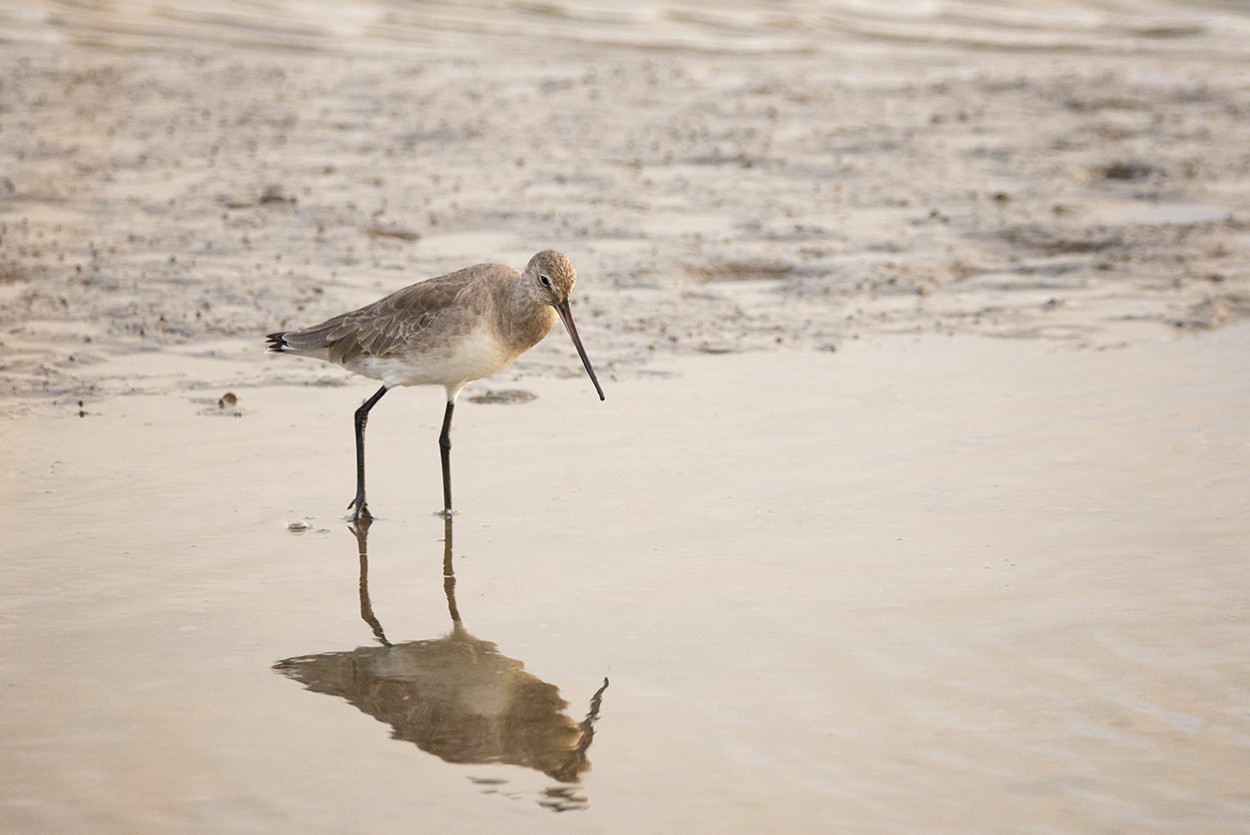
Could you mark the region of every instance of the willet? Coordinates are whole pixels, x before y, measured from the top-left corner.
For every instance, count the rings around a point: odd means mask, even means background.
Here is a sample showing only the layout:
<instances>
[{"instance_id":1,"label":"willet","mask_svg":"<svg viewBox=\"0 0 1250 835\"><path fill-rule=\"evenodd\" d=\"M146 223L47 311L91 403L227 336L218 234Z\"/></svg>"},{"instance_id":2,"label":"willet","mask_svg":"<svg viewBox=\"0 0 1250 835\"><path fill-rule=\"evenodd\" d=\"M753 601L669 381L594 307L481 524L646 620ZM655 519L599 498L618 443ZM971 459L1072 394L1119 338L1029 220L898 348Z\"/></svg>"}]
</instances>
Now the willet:
<instances>
[{"instance_id":1,"label":"willet","mask_svg":"<svg viewBox=\"0 0 1250 835\"><path fill-rule=\"evenodd\" d=\"M601 400L605 397L573 322L569 300L577 275L567 255L550 249L535 254L522 273L501 264L481 264L416 283L355 311L340 315L310 328L269 334L268 351L287 352L332 362L363 376L382 381L382 385L354 414L357 484L350 520L370 518L365 496L364 433L369 412L391 387L405 385L443 385L447 404L439 438L445 514L452 513L450 470L450 429L455 401L466 384L502 370L546 336L559 318L564 324Z\"/></svg>"}]
</instances>

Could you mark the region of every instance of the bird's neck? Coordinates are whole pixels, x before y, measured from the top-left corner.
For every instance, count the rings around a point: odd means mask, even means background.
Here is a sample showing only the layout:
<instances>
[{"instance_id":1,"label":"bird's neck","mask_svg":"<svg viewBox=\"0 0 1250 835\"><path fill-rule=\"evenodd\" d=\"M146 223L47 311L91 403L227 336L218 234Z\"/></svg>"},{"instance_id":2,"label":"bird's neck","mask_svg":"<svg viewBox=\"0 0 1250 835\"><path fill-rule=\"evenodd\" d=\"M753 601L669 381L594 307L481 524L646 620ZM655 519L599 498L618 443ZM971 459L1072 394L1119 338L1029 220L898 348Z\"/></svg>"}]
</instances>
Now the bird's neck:
<instances>
[{"instance_id":1,"label":"bird's neck","mask_svg":"<svg viewBox=\"0 0 1250 835\"><path fill-rule=\"evenodd\" d=\"M507 287L506 295L499 307L498 330L506 345L518 354L528 349L543 339L554 325L558 317L551 306L536 298L519 277Z\"/></svg>"}]
</instances>

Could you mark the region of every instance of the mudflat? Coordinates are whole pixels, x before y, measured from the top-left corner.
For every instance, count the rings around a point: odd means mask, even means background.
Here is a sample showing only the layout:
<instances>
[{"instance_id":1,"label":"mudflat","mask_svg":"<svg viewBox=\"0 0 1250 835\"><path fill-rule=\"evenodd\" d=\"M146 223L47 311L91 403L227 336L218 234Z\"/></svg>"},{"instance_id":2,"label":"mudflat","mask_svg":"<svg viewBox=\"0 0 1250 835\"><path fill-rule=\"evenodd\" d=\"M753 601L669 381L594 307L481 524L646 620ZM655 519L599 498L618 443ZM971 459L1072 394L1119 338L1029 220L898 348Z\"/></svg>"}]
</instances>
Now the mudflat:
<instances>
[{"instance_id":1,"label":"mudflat","mask_svg":"<svg viewBox=\"0 0 1250 835\"><path fill-rule=\"evenodd\" d=\"M176 1L137 12L53 2L0 13L0 683L0 829L16 831L707 831L992 831L1247 831L1250 742L1245 683L1250 648L1250 374L1246 15L1163 3L1133 14L1095 1L1045 9L917 4L878 14L851 4L730 5L714 12L674 4L496 7L384 3L278 11L225 4L212 16ZM263 356L263 333L317 322L425 277L488 259L517 266L546 245L569 251L579 271L574 314L608 398L601 403L561 333L461 397L454 434L457 516L440 519L439 390L398 389L375 409L369 428L371 527L351 530L343 519L353 488L351 413L376 386L314 361Z\"/></svg>"}]
</instances>

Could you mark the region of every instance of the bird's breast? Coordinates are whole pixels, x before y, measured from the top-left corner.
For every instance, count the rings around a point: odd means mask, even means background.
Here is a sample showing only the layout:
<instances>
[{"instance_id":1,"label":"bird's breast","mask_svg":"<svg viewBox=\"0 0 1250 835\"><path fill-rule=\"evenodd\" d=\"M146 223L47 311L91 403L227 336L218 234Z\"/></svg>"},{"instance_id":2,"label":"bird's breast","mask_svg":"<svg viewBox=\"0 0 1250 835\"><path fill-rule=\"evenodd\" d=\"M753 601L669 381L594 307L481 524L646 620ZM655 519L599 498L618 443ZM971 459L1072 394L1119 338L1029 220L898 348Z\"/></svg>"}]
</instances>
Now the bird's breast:
<instances>
[{"instance_id":1,"label":"bird's breast","mask_svg":"<svg viewBox=\"0 0 1250 835\"><path fill-rule=\"evenodd\" d=\"M385 356L362 356L356 359L351 370L381 380L389 386L436 384L451 388L487 376L509 366L519 353L510 351L494 330L484 323L464 331L425 341L419 348L414 347Z\"/></svg>"}]
</instances>

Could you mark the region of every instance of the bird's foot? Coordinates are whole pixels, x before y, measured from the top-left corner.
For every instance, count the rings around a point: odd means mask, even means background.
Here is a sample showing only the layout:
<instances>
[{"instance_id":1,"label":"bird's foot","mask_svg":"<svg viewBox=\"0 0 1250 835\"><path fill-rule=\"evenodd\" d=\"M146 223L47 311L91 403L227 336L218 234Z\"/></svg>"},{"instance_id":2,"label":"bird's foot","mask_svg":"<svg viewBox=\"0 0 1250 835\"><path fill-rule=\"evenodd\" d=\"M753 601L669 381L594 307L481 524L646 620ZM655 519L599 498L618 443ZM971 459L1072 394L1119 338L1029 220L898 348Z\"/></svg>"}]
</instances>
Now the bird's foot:
<instances>
[{"instance_id":1,"label":"bird's foot","mask_svg":"<svg viewBox=\"0 0 1250 835\"><path fill-rule=\"evenodd\" d=\"M347 521L353 524L362 523L367 524L372 521L373 517L364 502L354 499L348 504L348 509L352 511L347 517Z\"/></svg>"}]
</instances>

